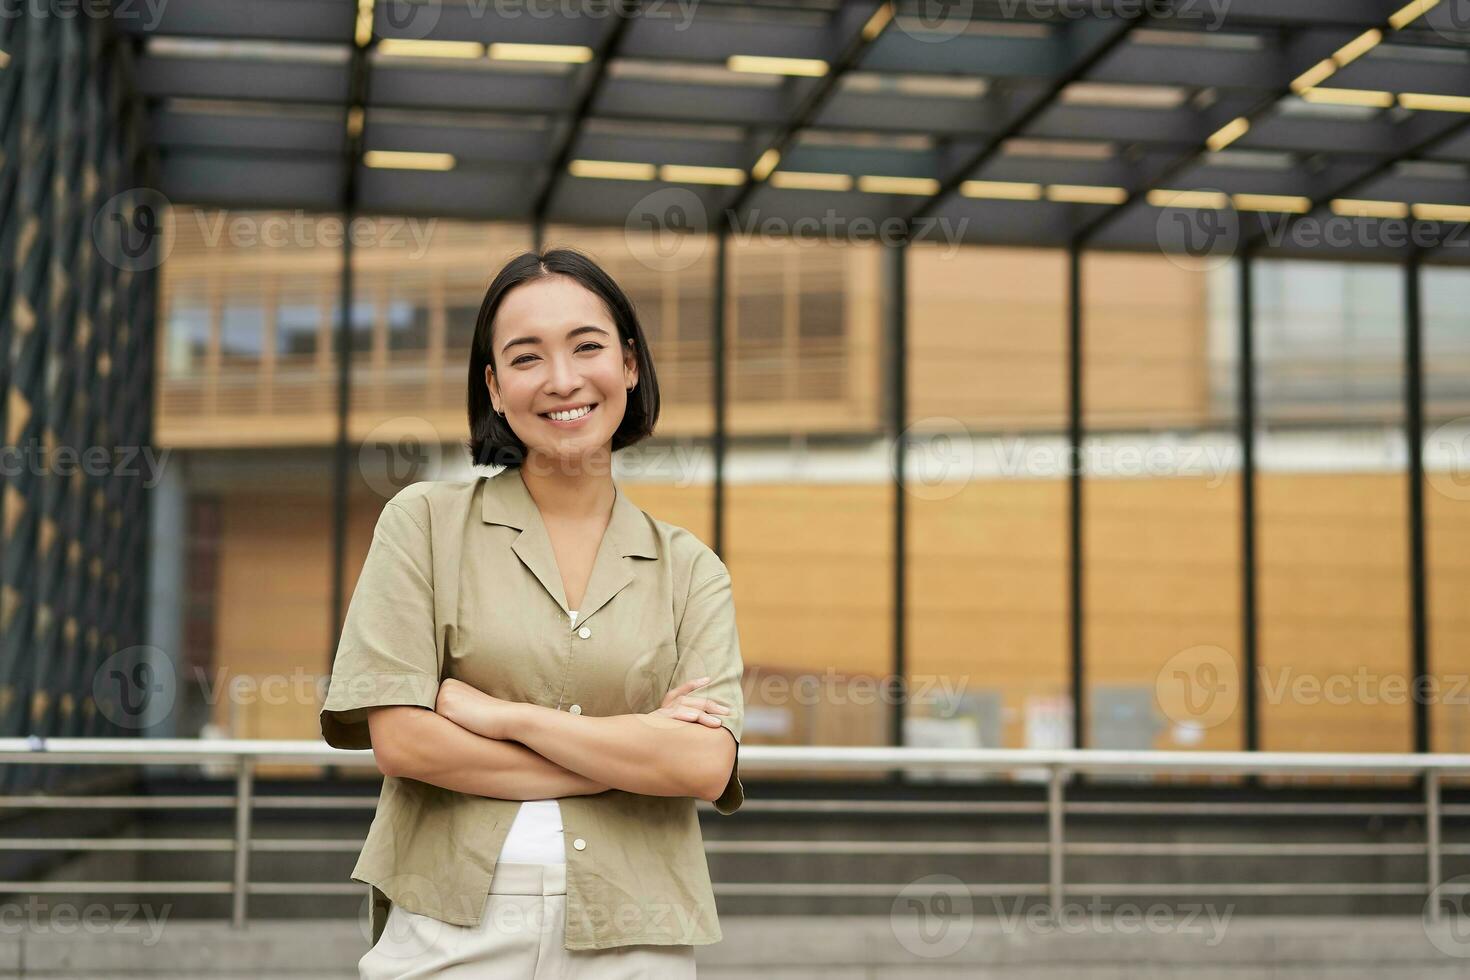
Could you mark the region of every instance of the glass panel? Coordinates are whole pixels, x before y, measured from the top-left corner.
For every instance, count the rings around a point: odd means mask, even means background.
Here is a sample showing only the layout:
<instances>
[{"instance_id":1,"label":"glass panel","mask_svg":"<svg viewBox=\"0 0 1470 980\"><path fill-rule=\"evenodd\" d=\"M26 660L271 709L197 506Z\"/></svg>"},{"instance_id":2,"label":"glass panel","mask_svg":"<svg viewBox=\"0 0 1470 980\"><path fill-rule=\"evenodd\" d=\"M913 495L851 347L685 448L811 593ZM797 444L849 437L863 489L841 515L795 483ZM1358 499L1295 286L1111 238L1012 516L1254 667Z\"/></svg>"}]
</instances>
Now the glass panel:
<instances>
[{"instance_id":1,"label":"glass panel","mask_svg":"<svg viewBox=\"0 0 1470 980\"><path fill-rule=\"evenodd\" d=\"M1428 611L1428 665L1435 684L1429 690L1430 751L1470 754L1470 616L1463 598L1470 593L1470 334L1465 314L1470 308L1470 269L1426 266L1422 269L1423 359L1425 366L1424 456L1425 472L1424 496ZM1446 779L1446 784L1466 785L1468 777Z\"/></svg>"},{"instance_id":2,"label":"glass panel","mask_svg":"<svg viewBox=\"0 0 1470 980\"><path fill-rule=\"evenodd\" d=\"M911 449L906 466L908 538L907 659L911 697L907 726L909 745L1002 748L1070 748L1072 715L1068 668L1065 450L1064 446L1067 267L1065 254L1058 251L914 245L908 249L908 322Z\"/></svg>"},{"instance_id":3,"label":"glass panel","mask_svg":"<svg viewBox=\"0 0 1470 980\"><path fill-rule=\"evenodd\" d=\"M163 325L162 347L164 352L163 374L167 377L185 377L202 373L207 355L210 336L211 317L209 307L202 296L192 295L181 285L179 293L170 297Z\"/></svg>"},{"instance_id":4,"label":"glass panel","mask_svg":"<svg viewBox=\"0 0 1470 980\"><path fill-rule=\"evenodd\" d=\"M165 364L157 393L155 441L184 465L168 467L166 500L177 501L179 534L160 536L152 560L180 568L181 594L155 598L154 609L175 618L180 649L171 652L181 673L176 736L319 739L317 694L331 651L331 443L336 430L335 377L323 343L334 324L326 317L340 288L340 242L323 233L336 216L171 208L175 244L162 269L163 307L170 312L163 345ZM266 765L261 775L318 774L318 768Z\"/></svg>"},{"instance_id":5,"label":"glass panel","mask_svg":"<svg viewBox=\"0 0 1470 980\"><path fill-rule=\"evenodd\" d=\"M1403 277L1400 266L1262 260L1254 274L1259 391L1258 466L1261 748L1282 751L1403 752L1412 750L1412 709L1408 699L1394 695L1395 686L1408 684L1410 673L1407 521L1402 418Z\"/></svg>"},{"instance_id":6,"label":"glass panel","mask_svg":"<svg viewBox=\"0 0 1470 980\"><path fill-rule=\"evenodd\" d=\"M410 355L421 357L427 354L429 341L429 310L425 301L418 297L401 299L397 298L390 299L386 306L388 350L395 356Z\"/></svg>"},{"instance_id":7,"label":"glass panel","mask_svg":"<svg viewBox=\"0 0 1470 980\"><path fill-rule=\"evenodd\" d=\"M221 332L220 347L222 359L244 369L259 360L262 352L265 327L264 312L251 297L227 296L221 314Z\"/></svg>"},{"instance_id":8,"label":"glass panel","mask_svg":"<svg viewBox=\"0 0 1470 980\"><path fill-rule=\"evenodd\" d=\"M293 298L283 298L276 308L276 352L284 358L299 357L311 358L317 353L319 335L323 327L323 309L319 303L304 302Z\"/></svg>"},{"instance_id":9,"label":"glass panel","mask_svg":"<svg viewBox=\"0 0 1470 980\"><path fill-rule=\"evenodd\" d=\"M917 331L911 316L909 418L952 417L977 431L1064 431L1066 422L1066 374L1067 282L1065 254L1057 251L1014 249L962 249L942 262L928 247L914 247L912 255L926 255L923 265L911 266L909 289L911 311L924 310L923 328ZM943 321L957 326L940 329Z\"/></svg>"},{"instance_id":10,"label":"glass panel","mask_svg":"<svg viewBox=\"0 0 1470 980\"><path fill-rule=\"evenodd\" d=\"M1236 432L1236 270L1233 265L1209 271L1185 267L1166 255L1088 253L1082 267L1083 447L1084 654L1086 661L1088 747L1101 749L1234 750L1244 745L1239 588L1240 548L1240 451ZM1123 775L1119 781L1153 778Z\"/></svg>"},{"instance_id":11,"label":"glass panel","mask_svg":"<svg viewBox=\"0 0 1470 980\"><path fill-rule=\"evenodd\" d=\"M168 311L162 347L163 366L158 393L156 434L161 446L222 449L243 447L327 445L335 438L335 378L329 351L336 327L334 312L341 285L340 218L294 212L241 212L175 207L168 214L175 243L162 269L163 308Z\"/></svg>"},{"instance_id":12,"label":"glass panel","mask_svg":"<svg viewBox=\"0 0 1470 980\"><path fill-rule=\"evenodd\" d=\"M891 742L893 519L894 504L887 445L879 417L878 308L870 293L880 266L879 249L869 246L732 240L728 245L731 401L729 408L731 443L727 465L727 561L734 575L747 670L748 725L764 744L882 745ZM798 327L806 283L841 293L842 324L834 337L805 337ZM785 779L827 775L813 770L785 774ZM840 384L816 383L813 365L823 378L840 377Z\"/></svg>"}]
</instances>

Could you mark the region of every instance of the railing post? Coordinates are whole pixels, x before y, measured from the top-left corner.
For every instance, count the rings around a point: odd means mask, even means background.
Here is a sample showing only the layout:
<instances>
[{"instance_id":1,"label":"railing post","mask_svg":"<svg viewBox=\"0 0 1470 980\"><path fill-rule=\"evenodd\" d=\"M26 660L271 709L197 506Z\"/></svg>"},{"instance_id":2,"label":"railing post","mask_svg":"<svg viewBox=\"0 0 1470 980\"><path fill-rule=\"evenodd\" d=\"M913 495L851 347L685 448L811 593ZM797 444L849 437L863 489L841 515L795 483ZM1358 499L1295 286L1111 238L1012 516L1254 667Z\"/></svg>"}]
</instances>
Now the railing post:
<instances>
[{"instance_id":1,"label":"railing post","mask_svg":"<svg viewBox=\"0 0 1470 980\"><path fill-rule=\"evenodd\" d=\"M249 857L251 833L251 800L253 785L253 763L249 755L241 754L237 759L234 862L232 924L234 928L243 928L246 921L248 891Z\"/></svg>"},{"instance_id":2,"label":"railing post","mask_svg":"<svg viewBox=\"0 0 1470 980\"><path fill-rule=\"evenodd\" d=\"M1049 899L1053 920L1059 919L1064 901L1064 829L1063 784L1068 774L1066 770L1057 766L1049 767L1047 815L1048 819Z\"/></svg>"},{"instance_id":3,"label":"railing post","mask_svg":"<svg viewBox=\"0 0 1470 980\"><path fill-rule=\"evenodd\" d=\"M1428 894L1431 898L1430 905L1430 920L1437 924L1441 918L1440 902L1434 894L1439 887L1441 878L1440 801L1440 773L1436 770L1428 770L1425 774L1424 784L1426 820L1426 845Z\"/></svg>"}]
</instances>

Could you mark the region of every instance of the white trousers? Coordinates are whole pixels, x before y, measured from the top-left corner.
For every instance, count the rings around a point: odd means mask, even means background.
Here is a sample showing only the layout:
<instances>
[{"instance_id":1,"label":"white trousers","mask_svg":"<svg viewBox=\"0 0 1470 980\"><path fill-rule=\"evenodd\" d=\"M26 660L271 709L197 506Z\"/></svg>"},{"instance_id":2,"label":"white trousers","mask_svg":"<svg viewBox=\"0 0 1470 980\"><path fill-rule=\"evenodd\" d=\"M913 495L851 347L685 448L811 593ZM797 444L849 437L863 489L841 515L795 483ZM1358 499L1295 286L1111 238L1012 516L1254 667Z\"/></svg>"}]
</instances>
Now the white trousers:
<instances>
[{"instance_id":1,"label":"white trousers","mask_svg":"<svg viewBox=\"0 0 1470 980\"><path fill-rule=\"evenodd\" d=\"M380 939L359 961L359 980L402 980L424 977L487 980L694 980L696 975L693 945L638 944L598 950L567 950L563 947L566 910L566 865L499 862L496 866L482 920L478 926L460 926L392 906Z\"/></svg>"}]
</instances>

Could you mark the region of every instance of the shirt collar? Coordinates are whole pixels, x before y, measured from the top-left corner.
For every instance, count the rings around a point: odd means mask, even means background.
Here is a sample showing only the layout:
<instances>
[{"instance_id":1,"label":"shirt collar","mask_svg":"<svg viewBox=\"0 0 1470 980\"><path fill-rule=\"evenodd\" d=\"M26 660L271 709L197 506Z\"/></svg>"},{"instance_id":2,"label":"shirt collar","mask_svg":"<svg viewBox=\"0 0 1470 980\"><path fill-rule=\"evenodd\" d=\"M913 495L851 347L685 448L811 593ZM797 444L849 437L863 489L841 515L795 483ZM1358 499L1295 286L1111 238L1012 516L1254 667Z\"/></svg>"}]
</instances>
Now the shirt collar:
<instances>
[{"instance_id":1,"label":"shirt collar","mask_svg":"<svg viewBox=\"0 0 1470 980\"><path fill-rule=\"evenodd\" d=\"M482 518L486 523L501 524L521 531L510 547L566 614L570 612L562 579L546 527L517 467L511 467L494 476L482 478ZM647 516L629 500L615 482L615 500L612 515L599 547L585 592L580 603L578 622L584 623L635 578L627 558L632 557L658 559L657 538Z\"/></svg>"},{"instance_id":2,"label":"shirt collar","mask_svg":"<svg viewBox=\"0 0 1470 980\"><path fill-rule=\"evenodd\" d=\"M525 484L519 467L510 467L497 474L483 479L482 518L485 523L500 524L524 531L539 527L544 533L544 526L538 509ZM611 518L605 533L604 545L623 557L658 558L657 537L646 515L625 494L620 486L614 481L615 499Z\"/></svg>"}]
</instances>

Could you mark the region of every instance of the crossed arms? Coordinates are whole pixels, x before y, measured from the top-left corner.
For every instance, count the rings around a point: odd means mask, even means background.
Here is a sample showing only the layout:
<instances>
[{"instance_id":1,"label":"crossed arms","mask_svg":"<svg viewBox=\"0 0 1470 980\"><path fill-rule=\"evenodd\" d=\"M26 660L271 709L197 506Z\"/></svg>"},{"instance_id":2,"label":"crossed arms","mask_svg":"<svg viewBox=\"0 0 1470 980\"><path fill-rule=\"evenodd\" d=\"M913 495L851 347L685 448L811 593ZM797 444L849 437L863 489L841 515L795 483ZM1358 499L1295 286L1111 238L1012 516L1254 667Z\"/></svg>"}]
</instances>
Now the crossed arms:
<instances>
[{"instance_id":1,"label":"crossed arms","mask_svg":"<svg viewBox=\"0 0 1470 980\"><path fill-rule=\"evenodd\" d=\"M512 800L530 800L594 794L614 789L655 796L690 796L714 802L723 791L735 760L736 741L716 717L730 710L717 700L690 694L710 678L697 678L670 691L660 708L650 713L594 717L494 697L454 678L441 682L434 712L415 705L377 706L368 711L368 723L378 768L386 775L411 778L468 794Z\"/></svg>"}]
</instances>

